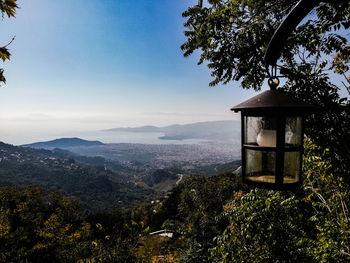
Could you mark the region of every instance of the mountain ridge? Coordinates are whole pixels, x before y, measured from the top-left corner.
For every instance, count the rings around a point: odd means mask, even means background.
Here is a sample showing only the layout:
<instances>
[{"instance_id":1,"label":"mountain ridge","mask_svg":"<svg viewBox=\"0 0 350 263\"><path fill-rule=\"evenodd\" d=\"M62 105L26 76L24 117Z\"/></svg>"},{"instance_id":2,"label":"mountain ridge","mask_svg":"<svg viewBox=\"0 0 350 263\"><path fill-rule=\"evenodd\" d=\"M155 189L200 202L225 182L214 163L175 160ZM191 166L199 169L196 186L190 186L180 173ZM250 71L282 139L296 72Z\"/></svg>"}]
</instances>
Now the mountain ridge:
<instances>
[{"instance_id":1,"label":"mountain ridge","mask_svg":"<svg viewBox=\"0 0 350 263\"><path fill-rule=\"evenodd\" d=\"M82 146L90 146L105 145L101 142L96 140L97 141L90 141L75 137L71 137L73 138L61 138L48 141L39 142L35 142L35 143L21 145L21 147L41 148L44 149L64 148Z\"/></svg>"},{"instance_id":2,"label":"mountain ridge","mask_svg":"<svg viewBox=\"0 0 350 263\"><path fill-rule=\"evenodd\" d=\"M132 127L122 128L115 128L104 130L102 131L109 132L132 132L139 133L158 132L163 134L157 138L159 139L164 140L177 140L179 141L189 139L214 140L221 140L219 141L231 140L236 134L239 139L240 127L240 122L233 120L222 120L220 121L198 122L194 123L184 124L175 124L161 127L153 126L143 126L131 128Z\"/></svg>"},{"instance_id":3,"label":"mountain ridge","mask_svg":"<svg viewBox=\"0 0 350 263\"><path fill-rule=\"evenodd\" d=\"M214 124L234 123L238 123L241 121L235 120L221 120L217 121L214 121L198 122L182 124L174 124L163 126L146 125L142 126L132 127L119 127L101 130L104 131L112 131L110 132L117 131L140 132L155 132L162 131L174 128L185 127L191 127L199 125Z\"/></svg>"}]
</instances>

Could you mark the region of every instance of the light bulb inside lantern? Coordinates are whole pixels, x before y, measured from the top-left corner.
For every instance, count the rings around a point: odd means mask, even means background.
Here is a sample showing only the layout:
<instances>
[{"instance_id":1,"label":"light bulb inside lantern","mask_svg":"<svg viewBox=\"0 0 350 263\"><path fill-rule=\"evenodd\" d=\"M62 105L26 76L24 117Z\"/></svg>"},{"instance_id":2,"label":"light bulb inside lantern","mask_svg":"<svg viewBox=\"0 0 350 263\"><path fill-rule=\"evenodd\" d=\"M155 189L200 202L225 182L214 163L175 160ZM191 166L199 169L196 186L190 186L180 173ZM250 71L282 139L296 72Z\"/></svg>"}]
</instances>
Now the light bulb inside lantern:
<instances>
[{"instance_id":1,"label":"light bulb inside lantern","mask_svg":"<svg viewBox=\"0 0 350 263\"><path fill-rule=\"evenodd\" d=\"M259 146L266 147L276 147L276 130L274 130L262 129L258 135L257 138L257 143Z\"/></svg>"}]
</instances>

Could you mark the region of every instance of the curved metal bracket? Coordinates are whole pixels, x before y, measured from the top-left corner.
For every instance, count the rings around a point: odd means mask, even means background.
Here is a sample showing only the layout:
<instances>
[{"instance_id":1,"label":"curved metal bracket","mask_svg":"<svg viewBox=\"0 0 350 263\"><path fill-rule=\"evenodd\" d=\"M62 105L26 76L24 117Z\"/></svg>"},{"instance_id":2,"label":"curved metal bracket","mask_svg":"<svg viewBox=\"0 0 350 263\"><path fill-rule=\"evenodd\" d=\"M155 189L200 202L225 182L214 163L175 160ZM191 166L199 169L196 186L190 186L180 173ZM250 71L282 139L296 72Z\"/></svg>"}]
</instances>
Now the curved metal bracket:
<instances>
[{"instance_id":1,"label":"curved metal bracket","mask_svg":"<svg viewBox=\"0 0 350 263\"><path fill-rule=\"evenodd\" d=\"M316 6L322 1L319 0L300 0L296 5L289 13L277 29L271 39L268 46L264 56L264 60L267 65L275 65L277 61L281 54L282 49L285 44L287 39L290 34L297 26L308 13Z\"/></svg>"},{"instance_id":2,"label":"curved metal bracket","mask_svg":"<svg viewBox=\"0 0 350 263\"><path fill-rule=\"evenodd\" d=\"M308 13L321 2L332 4L336 4L348 2L350 0L300 0L296 5L285 18L275 32L270 41L267 49L264 56L264 60L267 65L276 65L276 63L281 54L284 45L287 39L290 34L297 26Z\"/></svg>"}]
</instances>

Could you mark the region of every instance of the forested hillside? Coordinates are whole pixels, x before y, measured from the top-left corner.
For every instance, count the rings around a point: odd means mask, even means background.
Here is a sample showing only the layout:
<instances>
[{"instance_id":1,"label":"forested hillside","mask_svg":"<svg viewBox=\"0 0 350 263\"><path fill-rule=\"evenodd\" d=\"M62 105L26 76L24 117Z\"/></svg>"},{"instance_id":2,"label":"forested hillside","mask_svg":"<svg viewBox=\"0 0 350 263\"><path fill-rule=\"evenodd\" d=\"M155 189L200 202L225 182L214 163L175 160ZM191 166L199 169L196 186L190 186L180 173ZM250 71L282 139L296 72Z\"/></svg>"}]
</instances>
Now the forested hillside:
<instances>
[{"instance_id":1,"label":"forested hillside","mask_svg":"<svg viewBox=\"0 0 350 263\"><path fill-rule=\"evenodd\" d=\"M201 253L192 256L204 258L208 255L206 249L210 247L213 237L225 229L225 224L217 223L215 217L223 211L223 206L226 201L231 199L235 191L241 188L234 174L229 173L213 177L194 176L186 179L165 196L155 202L148 202L128 210L103 211L86 215L79 213L79 203L75 200L56 192L48 194L42 188L30 186L24 187L2 187L0 193L0 215L1 229L0 242L7 245L0 247L0 262L20 261L39 262L73 262L90 260L94 258L106 262L150 262L160 255L166 255L179 262L183 250L187 256L191 256L192 250L201 247ZM149 235L152 232L160 229L166 229L175 234L172 239Z\"/></svg>"},{"instance_id":2,"label":"forested hillside","mask_svg":"<svg viewBox=\"0 0 350 263\"><path fill-rule=\"evenodd\" d=\"M237 161L225 164L199 165L190 166L194 168L184 170L170 166L159 169L146 163L138 162L128 162L124 164L117 161L110 161L98 156L90 157L74 154L66 150L58 149L48 150L14 146L0 142L0 185L35 185L43 187L49 191L58 190L71 197L77 198L81 204L81 208L85 210L97 210L112 209L124 207L130 207L137 203L143 202L150 199L157 193L161 193L169 190L176 185L177 181L187 174L200 174L206 176L214 175L224 171L235 170L241 162Z\"/></svg>"},{"instance_id":3,"label":"forested hillside","mask_svg":"<svg viewBox=\"0 0 350 263\"><path fill-rule=\"evenodd\" d=\"M131 206L136 202L143 202L152 195L153 191L137 186L131 182L127 182L124 177L107 169L103 166L93 166L87 164L100 164L102 158L76 156L60 150L52 151L40 149L41 150L13 146L8 144L0 143L0 185L36 185L45 187L48 191L59 190L70 196L80 200L82 209L95 210L113 209L126 206ZM77 158L77 161L72 158Z\"/></svg>"},{"instance_id":4,"label":"forested hillside","mask_svg":"<svg viewBox=\"0 0 350 263\"><path fill-rule=\"evenodd\" d=\"M285 192L251 189L241 183L236 174L231 172L211 177L197 176L187 177L166 195L130 209L103 211L86 215L79 213L78 203L74 200L57 193L48 194L42 189L35 187L1 187L0 210L1 244L7 244L0 247L0 262L45 262L49 259L53 262L89 262L93 259L102 262L175 262L273 262L277 260L284 262L346 262L350 260L349 243L349 188L341 178L334 177L331 166L325 158L326 153L307 140L306 147L306 155L304 160L306 181L302 189L297 192ZM161 229L172 236L152 233Z\"/></svg>"}]
</instances>

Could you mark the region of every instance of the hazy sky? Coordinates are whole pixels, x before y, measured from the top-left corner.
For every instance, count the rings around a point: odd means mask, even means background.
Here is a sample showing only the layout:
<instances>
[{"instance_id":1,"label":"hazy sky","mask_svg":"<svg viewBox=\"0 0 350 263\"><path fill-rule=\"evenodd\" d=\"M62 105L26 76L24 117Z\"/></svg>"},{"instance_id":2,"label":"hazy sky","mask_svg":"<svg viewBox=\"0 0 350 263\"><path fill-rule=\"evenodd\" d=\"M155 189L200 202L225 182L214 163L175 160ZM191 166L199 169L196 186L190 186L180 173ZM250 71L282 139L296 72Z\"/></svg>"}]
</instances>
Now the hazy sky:
<instances>
[{"instance_id":1,"label":"hazy sky","mask_svg":"<svg viewBox=\"0 0 350 263\"><path fill-rule=\"evenodd\" d=\"M15 41L8 47L12 54L11 61L0 65L4 68L7 84L0 88L0 141L18 144L30 141L35 138L47 139L60 134L117 127L149 125L162 125L237 118L228 109L238 103L252 96L254 92L241 89L238 82L223 86L209 87L210 72L205 65L197 66L198 54L188 58L183 57L180 46L184 41L182 12L190 6L197 4L197 0L35 0L26 1L19 0L19 8L15 19L4 18L0 23L0 45L5 45L16 35Z\"/></svg>"}]
</instances>

